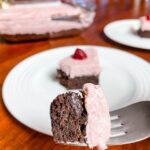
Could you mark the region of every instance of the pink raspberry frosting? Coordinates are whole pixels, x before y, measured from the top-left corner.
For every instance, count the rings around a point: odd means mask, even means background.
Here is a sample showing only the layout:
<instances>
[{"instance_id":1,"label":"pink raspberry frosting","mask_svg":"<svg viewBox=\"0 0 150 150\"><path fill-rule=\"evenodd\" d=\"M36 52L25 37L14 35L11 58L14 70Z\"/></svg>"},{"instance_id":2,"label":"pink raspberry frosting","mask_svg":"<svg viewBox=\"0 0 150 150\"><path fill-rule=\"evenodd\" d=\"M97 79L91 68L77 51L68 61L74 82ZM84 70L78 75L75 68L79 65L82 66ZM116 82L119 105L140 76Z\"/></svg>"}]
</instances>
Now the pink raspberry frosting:
<instances>
[{"instance_id":1,"label":"pink raspberry frosting","mask_svg":"<svg viewBox=\"0 0 150 150\"><path fill-rule=\"evenodd\" d=\"M83 90L85 95L85 105L88 115L88 121L86 129L86 133L87 143L88 144L90 148L97 147L98 147L99 150L103 150L107 148L106 144L110 136L110 132L111 126L110 119L109 110L106 99L103 93L102 89L99 85L95 85L90 83L88 83L83 86Z\"/></svg>"},{"instance_id":2,"label":"pink raspberry frosting","mask_svg":"<svg viewBox=\"0 0 150 150\"><path fill-rule=\"evenodd\" d=\"M95 12L86 12L81 9L81 8L77 7L73 7L67 4L56 2L57 4L53 5L50 3L41 5L37 4L23 5L16 5L12 6L8 9L0 9L0 34L8 34L12 35L19 34L45 34L47 33L52 34L56 32L67 31L67 30L78 29L80 30L86 27L90 26L93 21L95 14ZM79 21L59 21L53 20L50 18L55 16L79 16Z\"/></svg>"},{"instance_id":3,"label":"pink raspberry frosting","mask_svg":"<svg viewBox=\"0 0 150 150\"><path fill-rule=\"evenodd\" d=\"M99 59L96 49L92 48L89 49L87 49L83 51L87 54L87 58L82 60L74 59L70 56L66 57L62 60L60 62L60 69L64 72L71 78L85 76L98 76L100 74L101 68L100 66Z\"/></svg>"},{"instance_id":4,"label":"pink raspberry frosting","mask_svg":"<svg viewBox=\"0 0 150 150\"><path fill-rule=\"evenodd\" d=\"M144 16L140 18L140 26L142 27L140 27L142 31L150 31L150 20L147 20L146 16Z\"/></svg>"}]
</instances>

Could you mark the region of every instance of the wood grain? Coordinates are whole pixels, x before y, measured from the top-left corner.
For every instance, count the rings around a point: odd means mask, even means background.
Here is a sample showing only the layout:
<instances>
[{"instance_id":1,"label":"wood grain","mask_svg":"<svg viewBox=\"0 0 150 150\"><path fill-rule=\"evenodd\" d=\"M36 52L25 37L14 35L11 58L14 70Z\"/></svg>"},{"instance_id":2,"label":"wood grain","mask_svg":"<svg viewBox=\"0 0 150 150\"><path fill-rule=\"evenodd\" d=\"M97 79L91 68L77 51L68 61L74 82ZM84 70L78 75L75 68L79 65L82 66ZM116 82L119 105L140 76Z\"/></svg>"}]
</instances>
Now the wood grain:
<instances>
[{"instance_id":1,"label":"wood grain","mask_svg":"<svg viewBox=\"0 0 150 150\"><path fill-rule=\"evenodd\" d=\"M147 13L149 8L146 4L140 2L138 5L135 1L129 0L111 1L110 3L106 3L106 1L102 0L97 2L97 8L98 6L96 18L93 25L85 31L79 36L68 38L64 38L46 41L41 41L30 43L31 42L26 43L14 44L5 43L1 42L0 45L0 90L2 90L2 85L5 78L9 71L18 63L22 60L34 54L45 50L51 48L63 46L83 44L87 44L98 45L117 48L127 51L140 57L150 62L150 51L128 47L113 42L104 36L103 31L103 27L108 23L115 20L119 19L132 18L136 18ZM6 109L3 103L2 98L2 93L0 93L0 150L40 150L38 149L47 150L88 150L88 148L74 147L68 146L58 145L53 142L52 137L47 136L34 131L26 127L14 119L9 113ZM108 150L150 150L150 139L148 139L143 141L132 144L117 146L109 147Z\"/></svg>"}]
</instances>

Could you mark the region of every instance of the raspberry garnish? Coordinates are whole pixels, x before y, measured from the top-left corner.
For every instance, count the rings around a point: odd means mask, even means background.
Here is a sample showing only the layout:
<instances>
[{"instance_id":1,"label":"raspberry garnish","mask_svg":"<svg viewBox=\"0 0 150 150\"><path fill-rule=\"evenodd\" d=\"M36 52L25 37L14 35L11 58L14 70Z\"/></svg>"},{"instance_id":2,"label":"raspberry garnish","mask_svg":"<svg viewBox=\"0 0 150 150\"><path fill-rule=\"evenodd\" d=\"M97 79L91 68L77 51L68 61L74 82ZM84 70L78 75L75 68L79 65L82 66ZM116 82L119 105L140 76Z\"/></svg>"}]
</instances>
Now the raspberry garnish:
<instances>
[{"instance_id":1,"label":"raspberry garnish","mask_svg":"<svg viewBox=\"0 0 150 150\"><path fill-rule=\"evenodd\" d=\"M150 22L150 14L149 14L146 16L147 20L149 20Z\"/></svg>"},{"instance_id":2,"label":"raspberry garnish","mask_svg":"<svg viewBox=\"0 0 150 150\"><path fill-rule=\"evenodd\" d=\"M82 50L78 48L77 48L74 54L73 56L72 54L72 58L80 60L86 59L87 58L87 54Z\"/></svg>"}]
</instances>

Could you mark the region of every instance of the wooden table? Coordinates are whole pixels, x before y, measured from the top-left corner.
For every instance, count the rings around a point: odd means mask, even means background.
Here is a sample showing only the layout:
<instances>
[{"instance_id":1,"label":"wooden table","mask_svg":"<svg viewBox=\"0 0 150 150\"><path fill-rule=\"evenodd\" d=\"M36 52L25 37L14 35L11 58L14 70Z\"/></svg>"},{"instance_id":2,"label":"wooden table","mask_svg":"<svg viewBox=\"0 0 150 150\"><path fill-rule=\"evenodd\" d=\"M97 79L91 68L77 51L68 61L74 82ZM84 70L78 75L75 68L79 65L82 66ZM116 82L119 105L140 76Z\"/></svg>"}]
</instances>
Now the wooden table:
<instances>
[{"instance_id":1,"label":"wooden table","mask_svg":"<svg viewBox=\"0 0 150 150\"><path fill-rule=\"evenodd\" d=\"M74 45L83 44L87 44L100 45L110 47L119 48L130 53L132 53L150 62L150 51L128 47L118 44L109 40L104 36L103 31L103 27L108 23L115 20L119 19L132 18L136 18L143 15L147 12L148 8L145 4L140 4L140 6L134 5L133 1L128 0L120 0L120 2L114 4L111 0L109 4L104 4L101 0L98 4L97 16L93 25L79 36L46 41L42 41L30 43L12 44L0 43L0 89L2 89L2 85L5 78L9 71L18 63L22 60L34 54L45 50L51 48L62 46ZM88 148L75 147L58 145L53 142L52 137L47 136L34 131L23 125L17 121L9 114L4 105L2 99L2 95L0 92L0 150L40 150L38 149L47 150L53 150L51 149L60 150L88 150ZM114 146L107 149L111 150L150 150L150 139L148 139L143 141L132 144L120 146Z\"/></svg>"}]
</instances>

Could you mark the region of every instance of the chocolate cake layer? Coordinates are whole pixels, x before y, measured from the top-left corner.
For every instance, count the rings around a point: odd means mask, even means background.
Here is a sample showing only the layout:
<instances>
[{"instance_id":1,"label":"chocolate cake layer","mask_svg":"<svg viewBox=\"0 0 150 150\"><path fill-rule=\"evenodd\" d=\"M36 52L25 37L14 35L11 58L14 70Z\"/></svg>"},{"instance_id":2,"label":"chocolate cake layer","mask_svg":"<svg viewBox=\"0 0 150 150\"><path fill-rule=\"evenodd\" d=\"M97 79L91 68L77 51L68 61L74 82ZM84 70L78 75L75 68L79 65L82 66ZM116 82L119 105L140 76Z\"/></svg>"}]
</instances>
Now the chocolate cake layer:
<instances>
[{"instance_id":1,"label":"chocolate cake layer","mask_svg":"<svg viewBox=\"0 0 150 150\"><path fill-rule=\"evenodd\" d=\"M99 77L97 76L85 76L72 78L68 78L70 77L66 75L63 71L59 70L57 70L57 77L60 83L66 87L70 89L81 89L83 85L83 84L88 83L98 84L99 82Z\"/></svg>"},{"instance_id":2,"label":"chocolate cake layer","mask_svg":"<svg viewBox=\"0 0 150 150\"><path fill-rule=\"evenodd\" d=\"M81 33L81 30L77 29L71 29L73 30L64 31L56 32L49 34L50 33L42 34L21 34L11 35L5 34L1 34L0 37L6 41L11 42L19 42L30 41L43 40L53 38L65 37L78 35L79 34Z\"/></svg>"},{"instance_id":3,"label":"chocolate cake layer","mask_svg":"<svg viewBox=\"0 0 150 150\"><path fill-rule=\"evenodd\" d=\"M86 143L86 138L85 140L86 133L87 115L86 109L85 109L83 93L67 92L69 93L62 94L57 96L51 104L50 112L51 116L52 129L54 141L58 143L65 143L69 142L74 143L72 142Z\"/></svg>"},{"instance_id":4,"label":"chocolate cake layer","mask_svg":"<svg viewBox=\"0 0 150 150\"><path fill-rule=\"evenodd\" d=\"M6 41L11 42L17 42L32 41L41 40L48 39L49 38L49 34L43 34L39 35L35 34L27 34L23 35L19 34L15 35L2 34L1 36L0 34L0 37Z\"/></svg>"},{"instance_id":5,"label":"chocolate cake layer","mask_svg":"<svg viewBox=\"0 0 150 150\"><path fill-rule=\"evenodd\" d=\"M138 35L142 37L150 38L150 31L146 31L138 30Z\"/></svg>"}]
</instances>

